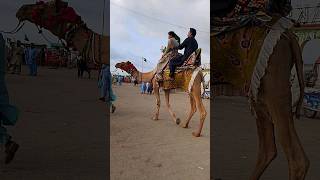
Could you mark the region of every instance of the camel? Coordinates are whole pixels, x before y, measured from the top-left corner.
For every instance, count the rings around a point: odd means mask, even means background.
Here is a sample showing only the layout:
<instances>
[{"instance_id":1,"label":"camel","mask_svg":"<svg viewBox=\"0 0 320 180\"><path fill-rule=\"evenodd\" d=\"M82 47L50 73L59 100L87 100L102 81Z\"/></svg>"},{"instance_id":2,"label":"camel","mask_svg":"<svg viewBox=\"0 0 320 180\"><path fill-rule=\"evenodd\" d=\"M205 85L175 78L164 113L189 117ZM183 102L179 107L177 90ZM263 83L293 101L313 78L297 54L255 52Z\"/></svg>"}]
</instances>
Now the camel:
<instances>
[{"instance_id":1,"label":"camel","mask_svg":"<svg viewBox=\"0 0 320 180\"><path fill-rule=\"evenodd\" d=\"M170 102L170 89L164 89L166 104L167 108L172 119L176 124L184 128L189 128L189 123L192 117L198 109L200 113L200 123L197 131L191 133L195 137L200 137L203 126L207 113L203 104L201 96L201 88L203 79L203 75L201 70L196 76L193 83L189 93L190 103L191 108L189 112L185 121L180 124L180 119L176 116L171 107ZM156 69L149 72L143 73L138 71L136 67L129 61L125 62L117 63L115 67L125 71L140 82L152 82L155 96L156 98L156 105L157 105L155 113L152 120L159 120L160 100L160 88L163 87L161 83L157 82L155 75ZM183 81L188 84L190 80L194 70L192 69L188 69L179 73L182 73ZM184 89L186 88L181 88Z\"/></svg>"},{"instance_id":2,"label":"camel","mask_svg":"<svg viewBox=\"0 0 320 180\"><path fill-rule=\"evenodd\" d=\"M280 37L273 48L273 52L268 58L268 64L264 75L260 81L260 87L259 87L256 100L250 101L251 109L255 112L258 138L258 152L256 164L251 176L249 180L258 180L269 165L277 157L277 149L275 139L279 140L288 161L289 175L289 180L304 180L306 176L309 166L309 161L305 153L297 134L294 124L294 118L299 116L299 112L303 99L304 88L303 75L303 64L300 46L294 33L288 28ZM223 56L217 57L225 50L229 56L232 53L237 54L235 47L240 45L243 40L243 32L253 32L260 28L247 26L234 29L230 31L218 35L213 33L211 35L211 61L213 64L213 74L220 76L222 72L215 66L221 61L230 62L230 60ZM300 96L294 113L292 110L292 96L290 78L293 67L295 67L297 74L300 88L299 90ZM228 50L224 49L229 44L223 44L221 39L228 36L231 37L232 44ZM214 82L213 91L215 96L226 95L217 88L214 88L220 86ZM241 69L238 77L242 75L244 77L247 75ZM241 91L245 90L245 95L250 90L245 86L241 86L244 87ZM252 42L256 41L257 37L250 37ZM232 60L236 60L244 57L232 57ZM257 41L249 47L257 46ZM220 79L221 83L224 78L217 78L217 83ZM248 79L252 80L252 73ZM226 87L226 84L219 84ZM265 32L269 32L267 28Z\"/></svg>"},{"instance_id":3,"label":"camel","mask_svg":"<svg viewBox=\"0 0 320 180\"><path fill-rule=\"evenodd\" d=\"M36 25L39 29L39 33L43 33L42 32L41 28L45 28L56 36L60 39L65 41L67 47L73 48L80 52L84 56L87 61L91 60L97 65L105 64L109 64L110 54L109 46L110 42L110 37L101 35L89 29L86 25L71 7L68 6L68 3L61 0L53 0L55 1L43 2L41 1L35 4L30 4L24 5L17 11L16 16L20 22L28 21Z\"/></svg>"}]
</instances>

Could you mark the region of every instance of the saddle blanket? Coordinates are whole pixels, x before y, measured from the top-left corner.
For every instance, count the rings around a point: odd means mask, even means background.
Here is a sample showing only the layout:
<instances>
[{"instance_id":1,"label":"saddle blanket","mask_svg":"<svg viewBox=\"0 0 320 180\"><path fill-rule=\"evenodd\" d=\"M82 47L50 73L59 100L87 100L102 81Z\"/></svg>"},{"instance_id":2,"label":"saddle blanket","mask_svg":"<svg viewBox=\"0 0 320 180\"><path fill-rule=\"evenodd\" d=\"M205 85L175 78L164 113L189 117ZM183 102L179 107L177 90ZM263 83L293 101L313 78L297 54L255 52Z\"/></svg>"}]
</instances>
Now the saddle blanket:
<instances>
[{"instance_id":1,"label":"saddle blanket","mask_svg":"<svg viewBox=\"0 0 320 180\"><path fill-rule=\"evenodd\" d=\"M249 90L252 74L254 70L261 48L266 37L268 33L268 26L263 26L259 27L253 26L249 26L233 31L225 33L220 34L216 36L211 36L212 52L213 62L213 85L217 88L215 93L222 94L228 92L233 93L231 95L241 95L246 96ZM217 85L228 87L229 90L226 91L220 88L220 91L225 91L223 92L217 92L218 88ZM268 23L272 26L276 22L276 18L272 21Z\"/></svg>"},{"instance_id":2,"label":"saddle blanket","mask_svg":"<svg viewBox=\"0 0 320 180\"><path fill-rule=\"evenodd\" d=\"M185 67L177 68L176 73L175 71L175 76L174 80L171 80L169 74L170 74L170 70L169 69L165 69L163 75L163 79L162 86L164 90L175 89L177 89L178 88L190 93L191 91L192 86L196 77L201 70L203 70L199 67L195 66L189 66Z\"/></svg>"}]
</instances>

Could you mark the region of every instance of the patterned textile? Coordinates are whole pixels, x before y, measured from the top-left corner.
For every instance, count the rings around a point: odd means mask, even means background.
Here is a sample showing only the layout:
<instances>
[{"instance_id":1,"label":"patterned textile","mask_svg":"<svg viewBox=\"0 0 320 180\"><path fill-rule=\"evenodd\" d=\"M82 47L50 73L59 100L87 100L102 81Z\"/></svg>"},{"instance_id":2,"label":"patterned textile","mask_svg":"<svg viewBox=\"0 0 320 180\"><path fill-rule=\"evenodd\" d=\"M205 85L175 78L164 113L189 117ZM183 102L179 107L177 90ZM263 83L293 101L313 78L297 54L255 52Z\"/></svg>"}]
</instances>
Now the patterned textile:
<instances>
[{"instance_id":1,"label":"patterned textile","mask_svg":"<svg viewBox=\"0 0 320 180\"><path fill-rule=\"evenodd\" d=\"M291 10L292 9L291 4L291 0L228 0L230 1L226 0L221 1L217 0L217 2L214 2L213 8L214 7L213 12L210 14L214 17L218 17L233 18L239 16L245 15L254 14L259 11L261 11L270 14L279 14L283 16L287 16ZM216 4L217 7L215 7Z\"/></svg>"},{"instance_id":2,"label":"patterned textile","mask_svg":"<svg viewBox=\"0 0 320 180\"><path fill-rule=\"evenodd\" d=\"M170 80L169 73L170 75L170 71L168 68L164 70L164 76L163 74L164 81L163 79L162 85L163 89L167 90L168 89L175 89L180 88L184 90L184 91L188 91L189 82L190 82L193 72L196 67L194 66L189 66L188 68L184 69L180 69L178 68L175 73L175 77L174 81Z\"/></svg>"},{"instance_id":3,"label":"patterned textile","mask_svg":"<svg viewBox=\"0 0 320 180\"><path fill-rule=\"evenodd\" d=\"M198 49L190 55L183 65L184 66L188 66L193 65L197 66L201 65L201 53L202 49L200 48Z\"/></svg>"},{"instance_id":4,"label":"patterned textile","mask_svg":"<svg viewBox=\"0 0 320 180\"><path fill-rule=\"evenodd\" d=\"M72 25L79 24L81 23L81 18L72 7L67 6L67 3L64 2L59 0L56 5L54 2L48 2L46 3L42 1L36 3L39 6L35 6L31 13L32 21L33 19L34 23L46 29L54 30L56 32L60 32L60 34L66 33ZM58 8L57 6L62 6ZM58 10L58 12L55 11Z\"/></svg>"},{"instance_id":5,"label":"patterned textile","mask_svg":"<svg viewBox=\"0 0 320 180\"><path fill-rule=\"evenodd\" d=\"M255 10L266 11L267 11L267 5L269 2L269 0L238 0L238 1L233 11L234 14L248 14L251 10L251 12Z\"/></svg>"},{"instance_id":6,"label":"patterned textile","mask_svg":"<svg viewBox=\"0 0 320 180\"><path fill-rule=\"evenodd\" d=\"M236 31L231 32L219 35L220 36L211 36L211 40L213 61L213 81L214 89L217 88L215 93L219 94L232 95L242 95L246 96L248 92L250 85L252 73L254 69L261 47L266 36L268 30L266 26L260 27L248 27L242 28ZM228 87L227 91L223 89ZM228 92L232 94L224 94ZM221 88L222 86L225 88Z\"/></svg>"},{"instance_id":7,"label":"patterned textile","mask_svg":"<svg viewBox=\"0 0 320 180\"><path fill-rule=\"evenodd\" d=\"M304 95L304 106L307 108L319 111L320 109L320 94L319 90L315 89L306 89L306 91Z\"/></svg>"},{"instance_id":8,"label":"patterned textile","mask_svg":"<svg viewBox=\"0 0 320 180\"><path fill-rule=\"evenodd\" d=\"M235 30L243 27L249 25L258 26L266 22L272 21L270 16L276 15L280 15L284 17L288 15L292 8L291 4L291 0L240 0L228 1L230 2L224 0L223 2L214 2L218 5L222 6L211 13L211 17L212 21L211 26L211 32L214 35L218 34L222 32L227 32Z\"/></svg>"},{"instance_id":9,"label":"patterned textile","mask_svg":"<svg viewBox=\"0 0 320 180\"><path fill-rule=\"evenodd\" d=\"M181 71L189 69L193 69L197 66L201 65L201 47L194 52L192 53L181 67L179 67L177 68ZM163 77L158 77L160 76L159 73L161 73L165 70L163 69L169 68L168 65L169 60L173 59L173 57L180 56L181 56L181 54L173 51L165 55L160 62L166 62L166 64L162 63L159 63L157 69L158 72L155 77L159 82L159 80L163 80ZM159 64L160 64L162 69L159 68ZM164 65L166 66L163 66ZM160 70L162 71L159 71Z\"/></svg>"},{"instance_id":10,"label":"patterned textile","mask_svg":"<svg viewBox=\"0 0 320 180\"><path fill-rule=\"evenodd\" d=\"M181 55L177 50L173 50L167 53L160 59L158 64L157 65L156 76L155 76L158 81L163 79L162 74L163 74L163 70L167 67L170 60L178 56L182 56Z\"/></svg>"},{"instance_id":11,"label":"patterned textile","mask_svg":"<svg viewBox=\"0 0 320 180\"><path fill-rule=\"evenodd\" d=\"M258 12L252 15L243 15L230 18L226 18L214 17L212 18L211 29L211 35L215 36L220 34L225 33L232 31L234 31L246 26L264 26L272 21L272 17L261 11Z\"/></svg>"}]
</instances>

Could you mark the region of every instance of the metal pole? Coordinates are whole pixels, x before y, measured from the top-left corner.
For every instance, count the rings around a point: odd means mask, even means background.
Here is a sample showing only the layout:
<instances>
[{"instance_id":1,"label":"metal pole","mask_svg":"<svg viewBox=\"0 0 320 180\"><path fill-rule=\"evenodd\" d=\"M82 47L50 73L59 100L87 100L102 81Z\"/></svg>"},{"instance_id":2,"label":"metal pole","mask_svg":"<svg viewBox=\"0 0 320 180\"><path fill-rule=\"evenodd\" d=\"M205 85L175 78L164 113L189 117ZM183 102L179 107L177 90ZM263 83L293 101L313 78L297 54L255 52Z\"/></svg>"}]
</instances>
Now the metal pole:
<instances>
[{"instance_id":1,"label":"metal pole","mask_svg":"<svg viewBox=\"0 0 320 180\"><path fill-rule=\"evenodd\" d=\"M101 71L102 67L102 54L101 56L102 52L102 38L104 35L104 25L105 21L104 23L105 17L105 8L106 0L104 0L103 6L103 10L102 25L102 31L101 35L102 33L101 37L99 34L98 37L99 45L98 49L99 53L98 59L99 57L99 62L100 64L98 66L99 73L98 76L99 77L98 80L99 81ZM94 38L96 37L94 35L93 38ZM94 43L95 41L95 39L94 39Z\"/></svg>"},{"instance_id":2,"label":"metal pole","mask_svg":"<svg viewBox=\"0 0 320 180\"><path fill-rule=\"evenodd\" d=\"M141 78L141 84L142 82L142 78L143 68L143 64L144 58L142 56L142 65Z\"/></svg>"},{"instance_id":3,"label":"metal pole","mask_svg":"<svg viewBox=\"0 0 320 180\"><path fill-rule=\"evenodd\" d=\"M102 19L103 17L102 28L102 37L104 34L104 29L105 21L104 23L105 19L105 10L106 0L104 0L103 11L103 15Z\"/></svg>"}]
</instances>

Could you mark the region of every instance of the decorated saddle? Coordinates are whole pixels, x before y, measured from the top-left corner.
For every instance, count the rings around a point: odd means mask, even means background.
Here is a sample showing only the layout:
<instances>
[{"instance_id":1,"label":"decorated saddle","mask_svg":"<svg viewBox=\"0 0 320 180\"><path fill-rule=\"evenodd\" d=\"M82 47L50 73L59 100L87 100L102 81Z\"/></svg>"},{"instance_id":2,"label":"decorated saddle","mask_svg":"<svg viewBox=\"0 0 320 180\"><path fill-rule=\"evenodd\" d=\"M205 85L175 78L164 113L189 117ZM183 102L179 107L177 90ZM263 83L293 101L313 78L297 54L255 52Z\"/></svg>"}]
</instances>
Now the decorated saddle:
<instances>
[{"instance_id":1,"label":"decorated saddle","mask_svg":"<svg viewBox=\"0 0 320 180\"><path fill-rule=\"evenodd\" d=\"M163 73L163 81L162 83L163 89L173 89L180 88L186 91L189 91L190 82L190 80L193 84L192 77L199 73L202 69L199 67L201 64L201 48L199 48L189 56L189 57L182 66L177 68L175 72L175 79L173 82L169 76L170 72L168 65L167 66L164 70Z\"/></svg>"},{"instance_id":2,"label":"decorated saddle","mask_svg":"<svg viewBox=\"0 0 320 180\"><path fill-rule=\"evenodd\" d=\"M265 26L259 27L245 27L233 32L230 32L216 36L211 36L211 42L212 46L211 55L213 58L213 87L214 96L224 95L231 96L249 96L251 102L256 102L262 79L266 73L270 57L273 53L274 49L281 37L288 37L287 33L294 27L294 23L289 19L285 17L274 16L271 22ZM296 112L296 108L300 98L300 85L297 76L297 70L293 67L291 71L291 80L292 108L293 112Z\"/></svg>"},{"instance_id":3,"label":"decorated saddle","mask_svg":"<svg viewBox=\"0 0 320 180\"><path fill-rule=\"evenodd\" d=\"M78 25L83 23L82 19L81 18L72 7L68 6L68 3L61 0L55 0L57 1L52 1L48 2L40 1L37 2L40 8L34 8L32 11L31 17L35 24L39 25L42 28L49 29L53 31L54 32L59 32L60 37L71 29L74 25ZM44 19L43 14L47 14ZM54 8L49 8L51 7L56 7Z\"/></svg>"},{"instance_id":4,"label":"decorated saddle","mask_svg":"<svg viewBox=\"0 0 320 180\"><path fill-rule=\"evenodd\" d=\"M291 10L291 4L290 0L218 0L214 2L213 9L211 12L211 17L212 21L211 28L211 33L214 35L224 32L233 31L248 25L254 26L258 26L272 20L270 14L277 14L284 17L288 15Z\"/></svg>"}]
</instances>

